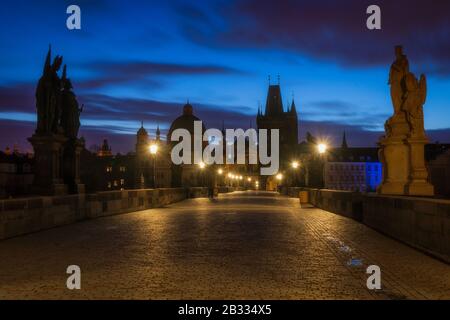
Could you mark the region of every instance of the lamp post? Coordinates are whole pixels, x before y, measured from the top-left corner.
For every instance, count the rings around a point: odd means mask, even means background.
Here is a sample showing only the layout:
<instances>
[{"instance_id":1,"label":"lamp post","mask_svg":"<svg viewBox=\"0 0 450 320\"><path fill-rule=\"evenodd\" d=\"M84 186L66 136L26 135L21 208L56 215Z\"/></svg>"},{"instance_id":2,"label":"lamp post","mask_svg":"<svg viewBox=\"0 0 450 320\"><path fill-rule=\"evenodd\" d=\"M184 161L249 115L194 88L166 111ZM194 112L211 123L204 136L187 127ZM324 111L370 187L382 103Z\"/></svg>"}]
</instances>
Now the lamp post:
<instances>
[{"instance_id":1,"label":"lamp post","mask_svg":"<svg viewBox=\"0 0 450 320\"><path fill-rule=\"evenodd\" d=\"M294 186L297 187L298 183L298 170L296 170L300 167L300 163L297 161L293 161L291 164L291 166L294 171Z\"/></svg>"},{"instance_id":2,"label":"lamp post","mask_svg":"<svg viewBox=\"0 0 450 320\"><path fill-rule=\"evenodd\" d=\"M201 171L200 173L201 177L201 185L203 188L205 183L204 178L204 169L206 168L206 164L203 162L201 162L198 164Z\"/></svg>"},{"instance_id":3,"label":"lamp post","mask_svg":"<svg viewBox=\"0 0 450 320\"><path fill-rule=\"evenodd\" d=\"M318 187L322 188L324 187L325 173L325 163L327 160L327 158L325 156L326 153L328 148L327 144L323 143L319 143L317 146L318 152L321 158L321 159L320 163L322 167L321 170L321 181L318 181L319 186Z\"/></svg>"},{"instance_id":4,"label":"lamp post","mask_svg":"<svg viewBox=\"0 0 450 320\"><path fill-rule=\"evenodd\" d=\"M153 188L156 188L156 159L158 151L158 145L156 144L151 144L149 150L150 150L150 154L153 155Z\"/></svg>"}]
</instances>

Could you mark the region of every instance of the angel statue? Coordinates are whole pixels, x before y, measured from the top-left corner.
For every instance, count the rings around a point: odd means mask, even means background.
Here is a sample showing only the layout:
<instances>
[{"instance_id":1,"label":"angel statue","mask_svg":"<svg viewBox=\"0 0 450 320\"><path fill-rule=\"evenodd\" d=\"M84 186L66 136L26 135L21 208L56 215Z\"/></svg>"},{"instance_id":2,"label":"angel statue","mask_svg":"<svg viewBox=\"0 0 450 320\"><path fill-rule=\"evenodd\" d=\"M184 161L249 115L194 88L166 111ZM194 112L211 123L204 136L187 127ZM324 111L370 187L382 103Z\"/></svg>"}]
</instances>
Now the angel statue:
<instances>
[{"instance_id":1,"label":"angel statue","mask_svg":"<svg viewBox=\"0 0 450 320\"><path fill-rule=\"evenodd\" d=\"M408 73L405 78L405 82L406 90L404 98L403 110L406 112L407 120L409 124L411 131L411 136L425 136L424 125L424 121L423 106L426 101L427 88L426 77L422 74L419 82L413 73Z\"/></svg>"}]
</instances>

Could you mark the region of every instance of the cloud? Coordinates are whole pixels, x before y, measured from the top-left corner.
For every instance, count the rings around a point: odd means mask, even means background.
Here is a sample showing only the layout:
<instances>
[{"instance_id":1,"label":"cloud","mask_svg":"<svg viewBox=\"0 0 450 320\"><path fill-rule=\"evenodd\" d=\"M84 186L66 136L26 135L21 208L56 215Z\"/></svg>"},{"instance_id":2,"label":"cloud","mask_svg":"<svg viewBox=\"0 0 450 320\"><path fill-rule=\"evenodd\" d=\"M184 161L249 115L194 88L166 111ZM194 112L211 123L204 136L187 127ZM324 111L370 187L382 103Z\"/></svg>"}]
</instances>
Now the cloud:
<instances>
[{"instance_id":1,"label":"cloud","mask_svg":"<svg viewBox=\"0 0 450 320\"><path fill-rule=\"evenodd\" d=\"M450 20L448 16L450 9L450 2L439 0L380 0L376 2L382 9L382 30L370 31L366 28L366 8L374 2L367 0L347 0L343 1L327 0L310 1L306 0L243 0L234 2L220 2L215 9L216 19L208 19L209 27L204 27L204 20L197 23L192 17L180 18L180 24L185 33L191 40L209 46L268 49L281 49L303 54L318 59L328 60L351 66L367 66L388 65L393 59L393 45L403 44L406 52L415 64L425 66L431 63L435 66L429 71L436 75L449 74L448 62L450 58Z\"/></svg>"},{"instance_id":2,"label":"cloud","mask_svg":"<svg viewBox=\"0 0 450 320\"><path fill-rule=\"evenodd\" d=\"M112 61L107 62L101 61L91 62L82 66L91 73L94 74L89 78L78 83L77 87L83 89L95 89L107 86L123 84L129 83L134 84L144 85L148 88L159 88L163 86L161 77L174 76L190 76L213 75L233 75L244 74L243 71L228 67L219 65L212 65L208 64L202 65L192 65L186 64L166 63L142 61L126 61L122 62Z\"/></svg>"}]
</instances>

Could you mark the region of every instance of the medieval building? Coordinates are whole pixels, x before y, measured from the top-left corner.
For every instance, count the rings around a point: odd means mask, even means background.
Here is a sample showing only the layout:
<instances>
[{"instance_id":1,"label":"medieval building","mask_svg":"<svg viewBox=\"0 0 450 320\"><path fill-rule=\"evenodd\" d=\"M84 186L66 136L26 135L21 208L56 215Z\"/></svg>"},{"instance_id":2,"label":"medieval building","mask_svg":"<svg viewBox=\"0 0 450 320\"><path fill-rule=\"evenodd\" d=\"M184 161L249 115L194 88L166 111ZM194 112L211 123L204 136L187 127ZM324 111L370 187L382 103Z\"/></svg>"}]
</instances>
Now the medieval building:
<instances>
[{"instance_id":1,"label":"medieval building","mask_svg":"<svg viewBox=\"0 0 450 320\"><path fill-rule=\"evenodd\" d=\"M287 171L293 159L297 158L298 148L298 116L294 100L292 100L291 105L285 110L283 106L280 84L276 85L269 85L265 108L264 112L259 108L257 116L257 125L258 129L279 129L279 154L280 172ZM278 188L282 181L273 177L267 177L263 180L263 184L268 190L273 190ZM270 134L268 134L269 139L268 144L270 153ZM290 174L288 180L292 180Z\"/></svg>"},{"instance_id":2,"label":"medieval building","mask_svg":"<svg viewBox=\"0 0 450 320\"><path fill-rule=\"evenodd\" d=\"M284 110L281 93L280 85L270 85L268 91L264 114L261 109L258 110L257 121L258 129L279 129L280 145L280 163L283 168L290 159L288 157L292 155L293 147L295 149L298 144L298 117L295 103L293 99L290 106L287 110Z\"/></svg>"}]
</instances>

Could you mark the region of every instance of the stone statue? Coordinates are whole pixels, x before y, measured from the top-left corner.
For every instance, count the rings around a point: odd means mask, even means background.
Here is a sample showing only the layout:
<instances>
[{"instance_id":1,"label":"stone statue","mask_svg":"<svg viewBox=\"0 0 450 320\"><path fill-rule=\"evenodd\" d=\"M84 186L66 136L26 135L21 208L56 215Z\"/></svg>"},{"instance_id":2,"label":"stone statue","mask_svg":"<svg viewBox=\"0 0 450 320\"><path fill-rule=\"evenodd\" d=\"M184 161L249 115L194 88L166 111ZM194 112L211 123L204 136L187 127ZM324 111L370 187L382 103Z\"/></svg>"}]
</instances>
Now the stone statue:
<instances>
[{"instance_id":1,"label":"stone statue","mask_svg":"<svg viewBox=\"0 0 450 320\"><path fill-rule=\"evenodd\" d=\"M395 51L396 59L392 65L390 71L389 80L389 84L391 87L391 97L394 109L394 115L400 114L402 105L402 101L405 91L405 83L404 81L405 77L409 72L409 63L407 57L403 54L403 50L402 46L396 46Z\"/></svg>"},{"instance_id":2,"label":"stone statue","mask_svg":"<svg viewBox=\"0 0 450 320\"><path fill-rule=\"evenodd\" d=\"M425 75L421 75L419 82L416 77L412 73L408 73L405 78L406 92L404 96L403 110L406 112L406 117L411 129L410 136L413 137L421 137L425 136L424 126L424 122L423 105L425 104L427 91L427 86L426 79Z\"/></svg>"},{"instance_id":3,"label":"stone statue","mask_svg":"<svg viewBox=\"0 0 450 320\"><path fill-rule=\"evenodd\" d=\"M391 65L389 80L392 101L394 109L394 115L386 121L385 126L386 135L381 137L379 141L379 158L383 165L383 180L377 191L381 194L399 195L434 196L434 188L428 180L428 173L425 163L424 148L428 141L425 133L423 107L426 101L427 85L425 76L421 74L420 81L409 70L409 64L401 46L396 46L395 51L397 60Z\"/></svg>"},{"instance_id":4,"label":"stone statue","mask_svg":"<svg viewBox=\"0 0 450 320\"><path fill-rule=\"evenodd\" d=\"M37 126L35 134L28 139L33 146L35 157L35 172L32 190L35 194L52 195L60 195L70 193L84 193L84 187L80 179L80 154L84 147L84 140L77 138L80 125L79 117L82 111L79 107L76 97L72 90L72 83L67 77L67 69L65 65L62 77L57 76L64 58L57 56L51 64L51 47L47 55L42 75L38 83L36 91Z\"/></svg>"},{"instance_id":5,"label":"stone statue","mask_svg":"<svg viewBox=\"0 0 450 320\"><path fill-rule=\"evenodd\" d=\"M75 93L72 91L73 87L70 79L67 78L67 66L65 65L63 70L62 81L61 79L62 84L61 103L62 110L61 119L61 126L63 130L66 137L70 139L75 139L78 137L78 133L80 126L80 115L83 110L83 105L80 109Z\"/></svg>"},{"instance_id":6,"label":"stone statue","mask_svg":"<svg viewBox=\"0 0 450 320\"><path fill-rule=\"evenodd\" d=\"M59 122L61 114L61 107L60 103L61 95L61 82L57 73L62 65L63 58L57 55L51 65L51 48L50 48L46 58L43 74L39 81L36 92L36 100L37 116L38 120L36 133L42 135L55 134L59 134Z\"/></svg>"}]
</instances>

